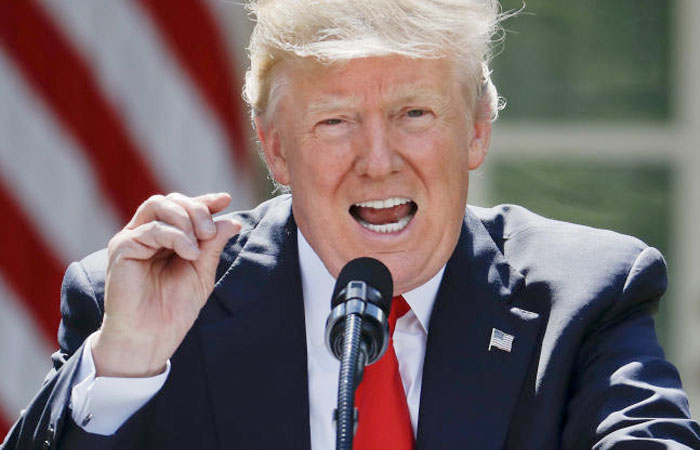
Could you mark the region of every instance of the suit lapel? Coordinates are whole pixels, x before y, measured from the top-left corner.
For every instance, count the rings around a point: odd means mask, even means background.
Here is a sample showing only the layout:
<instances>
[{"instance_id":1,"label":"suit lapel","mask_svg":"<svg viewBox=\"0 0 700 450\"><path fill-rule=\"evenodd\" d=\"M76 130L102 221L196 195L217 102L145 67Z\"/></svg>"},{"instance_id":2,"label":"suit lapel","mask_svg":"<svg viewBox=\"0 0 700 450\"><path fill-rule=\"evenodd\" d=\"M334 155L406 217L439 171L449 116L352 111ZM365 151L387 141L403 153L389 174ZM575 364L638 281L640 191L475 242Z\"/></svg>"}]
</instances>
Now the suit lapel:
<instances>
[{"instance_id":1,"label":"suit lapel","mask_svg":"<svg viewBox=\"0 0 700 450\"><path fill-rule=\"evenodd\" d=\"M522 294L524 283L523 276L508 265L499 249L481 222L468 211L456 250L447 266L431 318L424 369L417 443L417 449L431 449L477 448L483 450L503 448L511 414L535 346L540 325L539 315L516 307ZM515 337L510 352L494 348L488 350L493 328Z\"/></svg>"},{"instance_id":2,"label":"suit lapel","mask_svg":"<svg viewBox=\"0 0 700 450\"><path fill-rule=\"evenodd\" d=\"M205 370L221 449L273 448L310 449L306 349L303 306L295 227L288 205L269 212L249 234L239 254L215 287L213 298L200 316Z\"/></svg>"}]
</instances>

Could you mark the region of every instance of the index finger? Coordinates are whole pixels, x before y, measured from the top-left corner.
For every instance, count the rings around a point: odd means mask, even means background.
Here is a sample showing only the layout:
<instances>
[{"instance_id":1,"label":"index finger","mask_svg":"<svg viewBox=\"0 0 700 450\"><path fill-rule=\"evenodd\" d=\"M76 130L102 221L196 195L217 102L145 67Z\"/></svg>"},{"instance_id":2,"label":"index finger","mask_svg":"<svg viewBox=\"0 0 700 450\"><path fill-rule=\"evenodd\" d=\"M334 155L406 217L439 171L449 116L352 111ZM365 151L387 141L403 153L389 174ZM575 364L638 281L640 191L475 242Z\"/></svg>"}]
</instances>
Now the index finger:
<instances>
[{"instance_id":1,"label":"index finger","mask_svg":"<svg viewBox=\"0 0 700 450\"><path fill-rule=\"evenodd\" d=\"M132 218L126 226L126 228L132 229L149 222L162 219L158 216L160 210L159 205L173 200L170 197L176 196L192 200L200 203L206 206L210 213L213 214L222 211L230 202L231 198L228 193L211 193L202 195L195 197L189 197L179 194L172 193L167 196L159 195L154 195L145 201L140 205Z\"/></svg>"}]
</instances>

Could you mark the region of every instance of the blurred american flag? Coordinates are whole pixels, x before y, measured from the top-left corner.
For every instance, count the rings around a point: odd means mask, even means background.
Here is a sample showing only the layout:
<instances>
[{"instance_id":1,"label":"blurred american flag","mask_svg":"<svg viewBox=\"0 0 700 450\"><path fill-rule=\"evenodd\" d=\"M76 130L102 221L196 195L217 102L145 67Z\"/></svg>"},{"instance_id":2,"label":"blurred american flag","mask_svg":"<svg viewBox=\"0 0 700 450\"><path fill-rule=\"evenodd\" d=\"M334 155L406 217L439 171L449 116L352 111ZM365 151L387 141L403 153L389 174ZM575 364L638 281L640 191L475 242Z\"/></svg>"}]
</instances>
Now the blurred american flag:
<instances>
[{"instance_id":1,"label":"blurred american flag","mask_svg":"<svg viewBox=\"0 0 700 450\"><path fill-rule=\"evenodd\" d=\"M233 209L248 208L254 199L246 122L240 92L240 43L247 40L247 30L240 27L242 12L240 6L211 0L0 0L0 212L3 216L0 222L0 441L39 388L50 366L50 354L55 351L60 284L66 264L106 245L110 237L124 225L140 203L153 193L177 191L191 195L223 191L233 193Z\"/></svg>"}]
</instances>

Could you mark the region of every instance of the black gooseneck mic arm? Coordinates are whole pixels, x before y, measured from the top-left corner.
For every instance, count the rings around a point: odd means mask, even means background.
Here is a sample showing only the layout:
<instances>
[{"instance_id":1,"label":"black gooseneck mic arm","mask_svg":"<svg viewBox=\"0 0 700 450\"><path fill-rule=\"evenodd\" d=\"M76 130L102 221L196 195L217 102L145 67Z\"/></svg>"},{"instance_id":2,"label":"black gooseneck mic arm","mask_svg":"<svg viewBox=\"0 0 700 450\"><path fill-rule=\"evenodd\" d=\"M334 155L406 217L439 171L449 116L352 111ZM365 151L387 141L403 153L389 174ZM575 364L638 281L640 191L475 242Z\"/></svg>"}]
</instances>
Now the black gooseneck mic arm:
<instances>
[{"instance_id":1,"label":"black gooseneck mic arm","mask_svg":"<svg viewBox=\"0 0 700 450\"><path fill-rule=\"evenodd\" d=\"M341 363L339 376L338 399L337 408L334 412L334 420L336 424L336 450L352 450L352 444L358 421L357 412L354 406L355 391L361 380L364 367L377 361L387 349L389 334L388 322L393 286L390 271L380 262L371 258L358 258L350 262L342 269L335 286L331 307L331 312L327 320L325 341L329 349Z\"/></svg>"}]
</instances>

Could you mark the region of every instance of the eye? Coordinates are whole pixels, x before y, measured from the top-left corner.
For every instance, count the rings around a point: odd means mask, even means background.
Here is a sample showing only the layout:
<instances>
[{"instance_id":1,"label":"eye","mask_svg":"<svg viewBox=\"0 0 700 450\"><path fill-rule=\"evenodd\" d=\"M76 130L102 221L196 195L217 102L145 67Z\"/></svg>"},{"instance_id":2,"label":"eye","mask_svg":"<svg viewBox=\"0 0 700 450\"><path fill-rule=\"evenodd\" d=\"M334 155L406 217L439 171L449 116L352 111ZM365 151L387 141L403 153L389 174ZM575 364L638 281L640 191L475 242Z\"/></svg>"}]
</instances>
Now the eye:
<instances>
[{"instance_id":1,"label":"eye","mask_svg":"<svg viewBox=\"0 0 700 450\"><path fill-rule=\"evenodd\" d=\"M428 112L422 109L411 109L406 112L406 115L411 118L418 118L423 116Z\"/></svg>"},{"instance_id":2,"label":"eye","mask_svg":"<svg viewBox=\"0 0 700 450\"><path fill-rule=\"evenodd\" d=\"M345 136L352 130L353 121L344 116L325 118L318 121L314 127L314 132L317 137L324 139L333 139Z\"/></svg>"}]
</instances>

